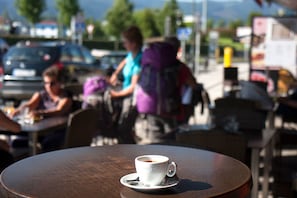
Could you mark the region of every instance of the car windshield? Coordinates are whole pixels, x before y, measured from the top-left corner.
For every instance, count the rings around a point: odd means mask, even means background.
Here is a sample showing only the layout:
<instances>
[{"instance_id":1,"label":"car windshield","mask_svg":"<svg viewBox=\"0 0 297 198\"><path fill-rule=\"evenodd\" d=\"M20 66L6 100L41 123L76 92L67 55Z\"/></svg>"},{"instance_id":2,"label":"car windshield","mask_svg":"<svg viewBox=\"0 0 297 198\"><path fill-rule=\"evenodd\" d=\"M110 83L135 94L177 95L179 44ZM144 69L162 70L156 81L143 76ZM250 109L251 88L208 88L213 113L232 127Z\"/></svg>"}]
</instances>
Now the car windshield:
<instances>
[{"instance_id":1,"label":"car windshield","mask_svg":"<svg viewBox=\"0 0 297 198\"><path fill-rule=\"evenodd\" d=\"M114 54L115 55L111 54L108 54L110 55L105 55L101 57L101 60L100 58L102 68L110 68L108 67L116 68L121 61L126 57L126 54L118 54L120 55Z\"/></svg>"},{"instance_id":2,"label":"car windshield","mask_svg":"<svg viewBox=\"0 0 297 198\"><path fill-rule=\"evenodd\" d=\"M54 60L57 55L55 48L49 47L18 47L10 50L8 52L6 56L7 60L14 61L21 61L40 62L45 62L43 61L49 62L53 60Z\"/></svg>"}]
</instances>

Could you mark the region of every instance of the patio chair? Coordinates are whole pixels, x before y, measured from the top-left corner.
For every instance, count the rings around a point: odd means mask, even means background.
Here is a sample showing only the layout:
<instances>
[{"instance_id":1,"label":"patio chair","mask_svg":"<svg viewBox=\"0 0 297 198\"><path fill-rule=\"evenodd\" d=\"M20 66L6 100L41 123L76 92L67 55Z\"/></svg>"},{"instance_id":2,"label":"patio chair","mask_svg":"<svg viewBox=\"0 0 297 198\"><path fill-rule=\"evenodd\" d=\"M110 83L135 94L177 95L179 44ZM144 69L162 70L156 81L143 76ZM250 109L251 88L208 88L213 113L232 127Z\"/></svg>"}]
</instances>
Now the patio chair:
<instances>
[{"instance_id":1,"label":"patio chair","mask_svg":"<svg viewBox=\"0 0 297 198\"><path fill-rule=\"evenodd\" d=\"M78 110L73 113L71 113L68 119L68 123L66 135L65 139L65 143L64 147L67 148L77 147L82 146L90 146L93 138L96 134L98 130L99 126L99 117L100 115L98 110L94 109L82 109Z\"/></svg>"},{"instance_id":2,"label":"patio chair","mask_svg":"<svg viewBox=\"0 0 297 198\"><path fill-rule=\"evenodd\" d=\"M266 126L267 112L258 108L258 102L248 99L227 97L225 98L219 98L215 100L215 106L212 111L213 118L212 123L216 128L220 128L228 131L235 132L239 131L243 132L247 131L252 132L261 132Z\"/></svg>"},{"instance_id":3,"label":"patio chair","mask_svg":"<svg viewBox=\"0 0 297 198\"><path fill-rule=\"evenodd\" d=\"M198 129L191 131L181 131L176 134L176 140L179 146L186 146L198 148L208 150L230 156L243 162L247 164L247 142L243 135L229 133L219 129L212 129L206 130L202 129Z\"/></svg>"}]
</instances>

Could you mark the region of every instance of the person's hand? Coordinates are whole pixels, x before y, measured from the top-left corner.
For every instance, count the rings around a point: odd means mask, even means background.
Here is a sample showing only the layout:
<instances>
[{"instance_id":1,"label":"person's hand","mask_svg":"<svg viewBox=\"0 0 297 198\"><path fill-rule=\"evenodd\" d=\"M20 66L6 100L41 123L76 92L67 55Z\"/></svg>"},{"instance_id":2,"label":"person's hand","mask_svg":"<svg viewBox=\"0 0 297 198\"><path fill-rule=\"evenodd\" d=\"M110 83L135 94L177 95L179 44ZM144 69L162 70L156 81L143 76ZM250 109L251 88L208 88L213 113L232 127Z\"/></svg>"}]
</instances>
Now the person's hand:
<instances>
[{"instance_id":1,"label":"person's hand","mask_svg":"<svg viewBox=\"0 0 297 198\"><path fill-rule=\"evenodd\" d=\"M117 80L117 75L114 73L113 73L110 78L109 81L109 83L113 86L115 86L117 84L118 78Z\"/></svg>"},{"instance_id":2,"label":"person's hand","mask_svg":"<svg viewBox=\"0 0 297 198\"><path fill-rule=\"evenodd\" d=\"M110 93L111 98L117 97L117 92L113 90L109 90L109 95Z\"/></svg>"},{"instance_id":3,"label":"person's hand","mask_svg":"<svg viewBox=\"0 0 297 198\"><path fill-rule=\"evenodd\" d=\"M15 109L8 114L9 117L12 118L20 114L21 110L22 109L19 108Z\"/></svg>"}]
</instances>

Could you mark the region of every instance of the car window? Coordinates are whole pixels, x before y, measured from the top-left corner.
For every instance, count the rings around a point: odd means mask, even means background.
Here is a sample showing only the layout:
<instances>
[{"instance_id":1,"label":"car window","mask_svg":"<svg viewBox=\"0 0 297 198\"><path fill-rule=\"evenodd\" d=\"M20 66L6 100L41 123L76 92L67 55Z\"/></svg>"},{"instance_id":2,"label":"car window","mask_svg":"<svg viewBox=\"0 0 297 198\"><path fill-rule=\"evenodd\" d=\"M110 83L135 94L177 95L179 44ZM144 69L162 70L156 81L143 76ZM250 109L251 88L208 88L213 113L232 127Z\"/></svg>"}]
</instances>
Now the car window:
<instances>
[{"instance_id":1,"label":"car window","mask_svg":"<svg viewBox=\"0 0 297 198\"><path fill-rule=\"evenodd\" d=\"M23 61L36 62L47 61L47 62L55 60L57 56L57 52L51 47L18 47L16 48L11 48L6 55L7 60L16 61Z\"/></svg>"},{"instance_id":2,"label":"car window","mask_svg":"<svg viewBox=\"0 0 297 198\"><path fill-rule=\"evenodd\" d=\"M64 62L70 62L71 60L71 53L69 48L67 47L66 47L62 49L61 54L61 61Z\"/></svg>"},{"instance_id":3,"label":"car window","mask_svg":"<svg viewBox=\"0 0 297 198\"><path fill-rule=\"evenodd\" d=\"M68 48L71 55L71 58L73 62L79 62L77 63L82 62L83 62L83 58L80 52L79 48L72 46L74 47Z\"/></svg>"},{"instance_id":4,"label":"car window","mask_svg":"<svg viewBox=\"0 0 297 198\"><path fill-rule=\"evenodd\" d=\"M103 56L100 60L101 60L101 66L104 68L110 68L108 67L116 68L121 61L125 58L125 57L124 53L123 55L115 55L109 54L111 55L107 55Z\"/></svg>"},{"instance_id":5,"label":"car window","mask_svg":"<svg viewBox=\"0 0 297 198\"><path fill-rule=\"evenodd\" d=\"M91 55L90 51L84 47L81 48L82 51L81 51L84 57L86 63L91 64L95 62L95 58Z\"/></svg>"}]
</instances>

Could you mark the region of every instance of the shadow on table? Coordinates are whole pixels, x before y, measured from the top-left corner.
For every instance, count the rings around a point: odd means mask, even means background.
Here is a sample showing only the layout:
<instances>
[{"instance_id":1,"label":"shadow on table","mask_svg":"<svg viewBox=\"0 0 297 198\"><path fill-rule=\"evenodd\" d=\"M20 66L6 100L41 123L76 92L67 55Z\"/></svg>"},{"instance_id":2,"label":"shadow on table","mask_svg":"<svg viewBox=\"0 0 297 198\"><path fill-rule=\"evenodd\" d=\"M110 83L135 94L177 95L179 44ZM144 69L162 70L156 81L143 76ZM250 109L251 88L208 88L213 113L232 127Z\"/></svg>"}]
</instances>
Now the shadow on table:
<instances>
[{"instance_id":1,"label":"shadow on table","mask_svg":"<svg viewBox=\"0 0 297 198\"><path fill-rule=\"evenodd\" d=\"M194 181L187 179L181 179L177 186L166 189L163 189L155 191L148 191L146 192L138 191L143 193L141 197L146 197L146 195L149 196L153 194L154 195L161 195L178 194L183 193L189 191L198 191L205 190L213 187L209 184L204 182ZM134 190L122 190L120 194L120 197L123 198L129 198L138 197L138 195L134 194Z\"/></svg>"},{"instance_id":2,"label":"shadow on table","mask_svg":"<svg viewBox=\"0 0 297 198\"><path fill-rule=\"evenodd\" d=\"M174 188L176 194L177 193L181 193L189 191L198 191L205 190L213 187L211 185L207 183L198 181L194 181L187 179L181 179L178 185Z\"/></svg>"}]
</instances>

